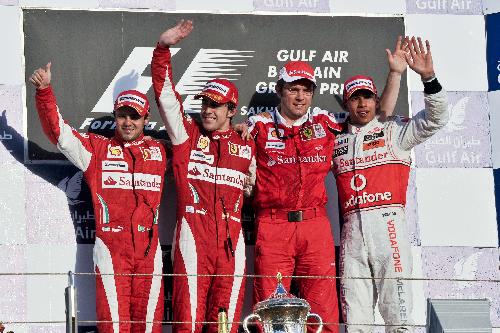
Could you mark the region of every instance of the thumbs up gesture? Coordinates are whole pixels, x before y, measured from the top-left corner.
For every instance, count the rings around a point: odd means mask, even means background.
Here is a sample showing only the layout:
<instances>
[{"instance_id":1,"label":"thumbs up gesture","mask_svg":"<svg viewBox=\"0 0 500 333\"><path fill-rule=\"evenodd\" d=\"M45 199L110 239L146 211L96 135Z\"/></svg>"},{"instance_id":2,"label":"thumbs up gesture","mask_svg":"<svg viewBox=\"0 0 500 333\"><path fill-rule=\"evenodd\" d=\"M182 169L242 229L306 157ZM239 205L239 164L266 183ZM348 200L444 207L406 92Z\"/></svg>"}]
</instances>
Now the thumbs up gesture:
<instances>
[{"instance_id":1,"label":"thumbs up gesture","mask_svg":"<svg viewBox=\"0 0 500 333\"><path fill-rule=\"evenodd\" d=\"M50 85L51 79L51 62L50 62L43 68L39 68L34 71L30 78L30 82L37 88L35 89L42 89L46 88Z\"/></svg>"}]
</instances>

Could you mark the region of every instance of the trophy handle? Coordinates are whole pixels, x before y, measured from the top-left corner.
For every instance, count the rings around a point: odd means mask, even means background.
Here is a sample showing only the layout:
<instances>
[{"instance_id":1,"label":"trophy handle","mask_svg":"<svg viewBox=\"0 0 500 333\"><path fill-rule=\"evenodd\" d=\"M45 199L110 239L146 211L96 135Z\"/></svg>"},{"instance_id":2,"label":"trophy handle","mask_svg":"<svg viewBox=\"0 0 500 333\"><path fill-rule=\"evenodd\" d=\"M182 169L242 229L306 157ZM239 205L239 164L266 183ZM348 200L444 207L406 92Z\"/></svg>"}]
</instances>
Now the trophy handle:
<instances>
[{"instance_id":1,"label":"trophy handle","mask_svg":"<svg viewBox=\"0 0 500 333\"><path fill-rule=\"evenodd\" d=\"M307 318L314 317L312 318L316 318L319 323L318 328L316 332L316 333L320 333L322 331L323 323L321 317L317 314L313 313L309 313L307 316Z\"/></svg>"},{"instance_id":2,"label":"trophy handle","mask_svg":"<svg viewBox=\"0 0 500 333\"><path fill-rule=\"evenodd\" d=\"M258 319L256 320L261 321L261 319L259 315L257 314L251 314L244 319L243 324L243 328L246 333L250 333L247 326L248 325L248 321L252 319Z\"/></svg>"}]
</instances>

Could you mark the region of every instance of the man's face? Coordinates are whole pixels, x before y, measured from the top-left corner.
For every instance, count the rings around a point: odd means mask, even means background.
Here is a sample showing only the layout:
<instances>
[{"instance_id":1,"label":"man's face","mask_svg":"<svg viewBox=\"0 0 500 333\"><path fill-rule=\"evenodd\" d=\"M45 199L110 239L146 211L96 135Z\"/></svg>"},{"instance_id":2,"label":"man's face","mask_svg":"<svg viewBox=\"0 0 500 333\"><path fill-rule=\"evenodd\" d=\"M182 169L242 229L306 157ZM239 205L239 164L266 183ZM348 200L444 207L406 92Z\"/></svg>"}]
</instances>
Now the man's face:
<instances>
[{"instance_id":1,"label":"man's face","mask_svg":"<svg viewBox=\"0 0 500 333\"><path fill-rule=\"evenodd\" d=\"M301 118L307 111L311 105L314 91L314 86L312 82L306 79L302 79L289 83L285 83L279 93L280 97L281 97L280 108L281 115L287 120L295 121Z\"/></svg>"},{"instance_id":2,"label":"man's face","mask_svg":"<svg viewBox=\"0 0 500 333\"><path fill-rule=\"evenodd\" d=\"M350 119L351 124L358 125L365 125L369 123L375 117L378 104L378 100L377 96L368 90L358 90L350 96L346 103L346 108L349 113Z\"/></svg>"},{"instance_id":3,"label":"man's face","mask_svg":"<svg viewBox=\"0 0 500 333\"><path fill-rule=\"evenodd\" d=\"M227 103L221 104L214 101L204 96L202 100L201 118L202 124L205 130L210 131L224 131L230 128L231 118L236 113L236 109L229 110Z\"/></svg>"},{"instance_id":4,"label":"man's face","mask_svg":"<svg viewBox=\"0 0 500 333\"><path fill-rule=\"evenodd\" d=\"M135 109L131 108L133 107L124 106L115 111L115 116L116 130L119 136L125 141L132 141L139 137L143 132L144 126L148 124L148 118L144 116L140 116Z\"/></svg>"}]
</instances>

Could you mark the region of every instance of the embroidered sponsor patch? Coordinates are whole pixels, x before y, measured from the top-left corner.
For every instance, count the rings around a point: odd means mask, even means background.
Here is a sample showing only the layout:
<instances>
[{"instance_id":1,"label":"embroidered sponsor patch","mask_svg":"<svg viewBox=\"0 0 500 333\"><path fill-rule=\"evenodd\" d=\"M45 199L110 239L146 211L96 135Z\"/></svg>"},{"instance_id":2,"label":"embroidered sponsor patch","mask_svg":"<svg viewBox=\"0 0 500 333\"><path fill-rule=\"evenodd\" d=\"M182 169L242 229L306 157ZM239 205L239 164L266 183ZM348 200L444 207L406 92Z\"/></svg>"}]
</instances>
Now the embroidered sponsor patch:
<instances>
[{"instance_id":1,"label":"embroidered sponsor patch","mask_svg":"<svg viewBox=\"0 0 500 333\"><path fill-rule=\"evenodd\" d=\"M321 124L312 124L314 125L307 126L302 129L300 133L301 139L304 141L315 139L322 138L326 136L326 133L324 129Z\"/></svg>"},{"instance_id":2,"label":"embroidered sponsor patch","mask_svg":"<svg viewBox=\"0 0 500 333\"><path fill-rule=\"evenodd\" d=\"M197 143L197 148L200 149L204 152L209 152L209 147L210 141L208 137L204 136L200 136Z\"/></svg>"},{"instance_id":3,"label":"embroidered sponsor patch","mask_svg":"<svg viewBox=\"0 0 500 333\"><path fill-rule=\"evenodd\" d=\"M277 133L275 128L273 127L268 129L268 140L279 140L281 139L279 137L283 137L284 135L284 130L282 129L278 129L278 133ZM279 136L278 135L279 132Z\"/></svg>"},{"instance_id":4,"label":"embroidered sponsor patch","mask_svg":"<svg viewBox=\"0 0 500 333\"><path fill-rule=\"evenodd\" d=\"M251 159L251 147L246 145L242 145L231 143L233 142L228 141L229 151L230 155L236 156L247 159Z\"/></svg>"},{"instance_id":5,"label":"embroidered sponsor patch","mask_svg":"<svg viewBox=\"0 0 500 333\"><path fill-rule=\"evenodd\" d=\"M280 142L272 141L271 142L267 141L265 147L267 149L285 149L285 142L279 141Z\"/></svg>"},{"instance_id":6,"label":"embroidered sponsor patch","mask_svg":"<svg viewBox=\"0 0 500 333\"><path fill-rule=\"evenodd\" d=\"M123 159L123 151L121 146L114 146L108 145L107 158L112 158Z\"/></svg>"},{"instance_id":7,"label":"embroidered sponsor patch","mask_svg":"<svg viewBox=\"0 0 500 333\"><path fill-rule=\"evenodd\" d=\"M216 168L210 165L192 162L189 162L188 167L188 179L195 179L213 183L231 186L239 189L243 189L246 177L244 173L234 170L226 168Z\"/></svg>"},{"instance_id":8,"label":"embroidered sponsor patch","mask_svg":"<svg viewBox=\"0 0 500 333\"><path fill-rule=\"evenodd\" d=\"M213 164L214 162L214 155L208 155L201 151L192 150L190 155L190 159L196 161L200 161L205 162L209 164Z\"/></svg>"},{"instance_id":9,"label":"embroidered sponsor patch","mask_svg":"<svg viewBox=\"0 0 500 333\"><path fill-rule=\"evenodd\" d=\"M128 169L128 163L124 161L115 161L103 160L102 163L102 170L107 171L127 171Z\"/></svg>"},{"instance_id":10,"label":"embroidered sponsor patch","mask_svg":"<svg viewBox=\"0 0 500 333\"><path fill-rule=\"evenodd\" d=\"M363 143L363 149L364 151L367 150L378 148L385 146L385 140L383 139L377 139L379 140L374 140L369 142Z\"/></svg>"},{"instance_id":11,"label":"embroidered sponsor patch","mask_svg":"<svg viewBox=\"0 0 500 333\"><path fill-rule=\"evenodd\" d=\"M162 161L162 156L160 147L156 147L142 148L141 146L140 150L141 149L143 156L144 161Z\"/></svg>"},{"instance_id":12,"label":"embroidered sponsor patch","mask_svg":"<svg viewBox=\"0 0 500 333\"><path fill-rule=\"evenodd\" d=\"M195 211L194 207L192 206L186 206L185 209L186 213L194 213Z\"/></svg>"},{"instance_id":13,"label":"embroidered sponsor patch","mask_svg":"<svg viewBox=\"0 0 500 333\"><path fill-rule=\"evenodd\" d=\"M139 173L132 174L128 173L112 172L102 172L102 188L107 188L132 189L140 189L150 191L160 191L161 187L162 177L158 175L147 174Z\"/></svg>"},{"instance_id":14,"label":"embroidered sponsor patch","mask_svg":"<svg viewBox=\"0 0 500 333\"><path fill-rule=\"evenodd\" d=\"M333 157L335 158L339 156L347 154L348 150L348 146L344 146L344 147L337 148L334 150L334 154Z\"/></svg>"}]
</instances>

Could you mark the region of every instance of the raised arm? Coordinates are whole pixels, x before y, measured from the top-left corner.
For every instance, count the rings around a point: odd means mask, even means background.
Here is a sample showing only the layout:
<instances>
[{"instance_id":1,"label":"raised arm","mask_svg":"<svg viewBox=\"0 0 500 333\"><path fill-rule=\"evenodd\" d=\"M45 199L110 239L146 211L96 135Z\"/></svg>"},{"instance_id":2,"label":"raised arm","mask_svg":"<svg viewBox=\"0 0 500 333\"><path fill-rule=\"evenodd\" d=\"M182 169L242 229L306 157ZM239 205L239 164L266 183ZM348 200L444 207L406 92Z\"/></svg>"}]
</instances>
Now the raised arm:
<instances>
[{"instance_id":1,"label":"raised arm","mask_svg":"<svg viewBox=\"0 0 500 333\"><path fill-rule=\"evenodd\" d=\"M399 93L400 87L401 77L403 73L407 68L406 55L408 51L408 45L409 41L408 37L404 38L400 35L397 40L395 48L393 52L388 49L386 49L387 58L389 66L389 72L384 90L381 96L380 103L380 118L381 120L385 119L393 114Z\"/></svg>"},{"instance_id":2,"label":"raised arm","mask_svg":"<svg viewBox=\"0 0 500 333\"><path fill-rule=\"evenodd\" d=\"M82 135L72 128L63 120L56 103L56 99L53 93L51 85L51 64L50 62L43 68L39 68L30 76L30 82L36 87L36 106L41 123L44 132L52 143L57 145L58 149L76 166L82 171L86 171L90 163L92 153L92 149L89 141L87 137Z\"/></svg>"},{"instance_id":3,"label":"raised arm","mask_svg":"<svg viewBox=\"0 0 500 333\"><path fill-rule=\"evenodd\" d=\"M188 138L181 97L176 91L172 75L170 46L174 45L189 35L194 27L191 20L181 20L178 24L173 27L168 29L160 35L157 46L154 51L151 65L153 85L157 104L168 134L173 144L178 145L184 143Z\"/></svg>"},{"instance_id":4,"label":"raised arm","mask_svg":"<svg viewBox=\"0 0 500 333\"><path fill-rule=\"evenodd\" d=\"M409 46L410 52L405 56L409 67L414 71L421 76L424 87L425 110L420 112L412 118L402 131L399 138L401 149L408 150L423 142L434 134L440 129L445 126L449 118L447 107L447 97L445 92L435 76L430 45L429 41L425 40L425 47L420 37L418 38L413 37L410 42Z\"/></svg>"}]
</instances>

